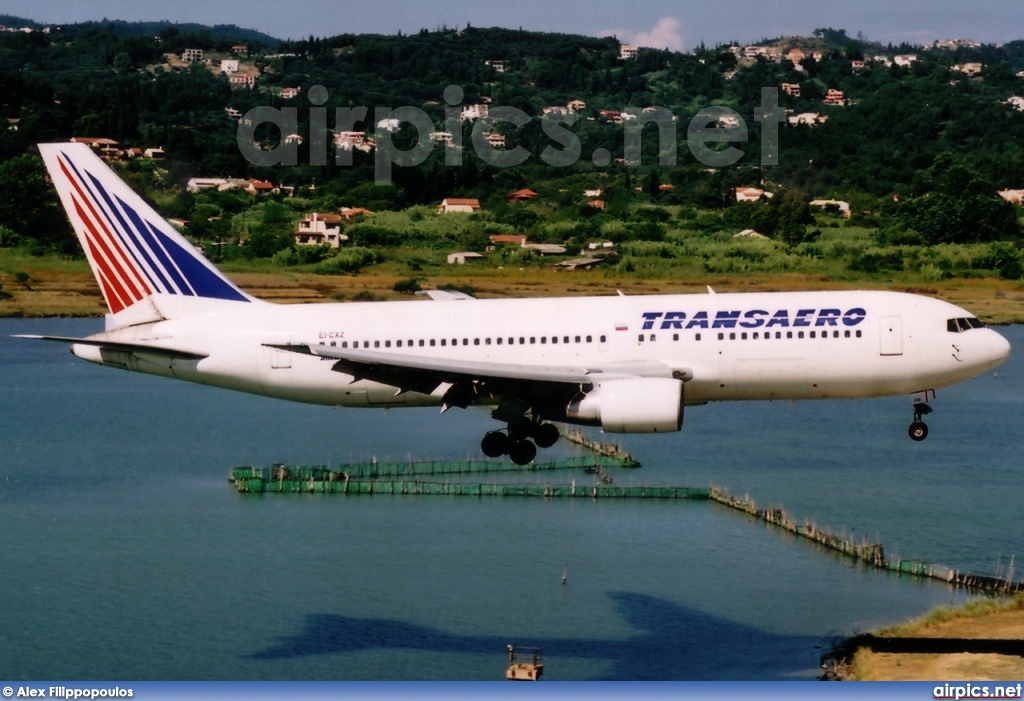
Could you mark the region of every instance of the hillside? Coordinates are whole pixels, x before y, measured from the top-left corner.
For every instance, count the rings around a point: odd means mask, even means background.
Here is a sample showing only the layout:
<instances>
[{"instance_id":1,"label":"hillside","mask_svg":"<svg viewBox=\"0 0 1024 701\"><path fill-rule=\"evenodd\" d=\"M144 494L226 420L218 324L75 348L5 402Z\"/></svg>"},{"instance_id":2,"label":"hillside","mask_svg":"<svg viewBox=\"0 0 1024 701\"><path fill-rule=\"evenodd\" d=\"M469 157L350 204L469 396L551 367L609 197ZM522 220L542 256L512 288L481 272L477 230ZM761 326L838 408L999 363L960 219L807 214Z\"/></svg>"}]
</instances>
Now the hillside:
<instances>
[{"instance_id":1,"label":"hillside","mask_svg":"<svg viewBox=\"0 0 1024 701\"><path fill-rule=\"evenodd\" d=\"M587 254L589 243L606 244L601 265L623 275L692 279L721 274L817 275L837 282L864 279L920 286L963 277L1021 280L1020 210L995 194L1024 187L1024 79L1016 74L1024 60L1022 41L997 48L959 40L926 47L884 46L830 28L749 46L700 47L688 54L624 47L612 38L467 27L394 36L340 35L286 43L227 27L111 22L0 32L0 186L0 247L80 256L34 151L34 143L88 137L114 140L105 153L129 180L222 262L268 261L278 268L349 274L383 266L410 279L428 278L453 250L487 251L495 234L526 234L530 242L564 246L565 256L548 259L531 250L495 250L484 265L541 266ZM296 115L285 133L267 123L254 133L264 151L295 141L295 164L255 165L238 148L240 119L258 106ZM297 223L311 212L337 213L345 206L365 211L341 223L349 248L296 245ZM384 110L413 107L436 143L406 121L393 133L379 122ZM375 146L387 142L414 155L415 167L395 165L384 179ZM435 208L446 197L477 199L475 214L437 216ZM639 151L626 150L631 125L661 114L661 126L646 126ZM717 127L727 142L687 138L691 128ZM192 192L186 186L197 176L236 183ZM777 91L780 110L762 119L764 88ZM253 179L270 183L277 195L251 195L244 190ZM515 108L519 123L493 120L500 107ZM772 129L777 129L778 163L762 165L772 151ZM489 150L473 145L474 129L497 145ZM156 146L166 154L159 161L134 155ZM767 239L732 239L741 230L755 230ZM533 193L524 199L509 199L520 189ZM462 138L462 149L439 143ZM693 120L710 107L715 115Z\"/></svg>"}]
</instances>

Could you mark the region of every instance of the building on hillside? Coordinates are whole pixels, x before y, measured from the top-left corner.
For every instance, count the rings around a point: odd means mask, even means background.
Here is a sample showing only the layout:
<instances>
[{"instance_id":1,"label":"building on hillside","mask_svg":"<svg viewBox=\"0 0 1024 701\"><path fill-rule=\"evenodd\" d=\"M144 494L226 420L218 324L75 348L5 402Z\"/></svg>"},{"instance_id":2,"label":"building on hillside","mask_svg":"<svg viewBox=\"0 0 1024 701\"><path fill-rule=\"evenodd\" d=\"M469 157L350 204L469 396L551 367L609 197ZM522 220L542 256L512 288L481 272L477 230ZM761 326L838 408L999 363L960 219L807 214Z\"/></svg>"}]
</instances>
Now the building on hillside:
<instances>
[{"instance_id":1,"label":"building on hillside","mask_svg":"<svg viewBox=\"0 0 1024 701\"><path fill-rule=\"evenodd\" d=\"M203 50L201 49L189 48L184 51L182 55L182 61L187 62L195 62L204 60Z\"/></svg>"},{"instance_id":2,"label":"building on hillside","mask_svg":"<svg viewBox=\"0 0 1024 701\"><path fill-rule=\"evenodd\" d=\"M224 185L230 182L227 178L201 178L193 177L188 182L186 186L186 192L195 193L209 189L219 189Z\"/></svg>"},{"instance_id":3,"label":"building on hillside","mask_svg":"<svg viewBox=\"0 0 1024 701\"><path fill-rule=\"evenodd\" d=\"M144 157L148 159L155 160L162 160L166 155L162 147L156 147L154 148L148 148L144 150Z\"/></svg>"},{"instance_id":4,"label":"building on hillside","mask_svg":"<svg viewBox=\"0 0 1024 701\"><path fill-rule=\"evenodd\" d=\"M269 181L251 180L245 188L248 193L252 195L263 195L272 194L275 190L274 186Z\"/></svg>"},{"instance_id":5,"label":"building on hillside","mask_svg":"<svg viewBox=\"0 0 1024 701\"><path fill-rule=\"evenodd\" d=\"M638 54L638 46L634 45L624 44L620 46L620 60L626 60L635 59Z\"/></svg>"},{"instance_id":6,"label":"building on hillside","mask_svg":"<svg viewBox=\"0 0 1024 701\"><path fill-rule=\"evenodd\" d=\"M485 65L489 66L497 73L504 73L506 69L505 60L485 60Z\"/></svg>"},{"instance_id":7,"label":"building on hillside","mask_svg":"<svg viewBox=\"0 0 1024 701\"><path fill-rule=\"evenodd\" d=\"M447 260L448 264L457 264L462 265L471 262L484 259L485 255L474 252L457 252L448 255Z\"/></svg>"},{"instance_id":8,"label":"building on hillside","mask_svg":"<svg viewBox=\"0 0 1024 701\"><path fill-rule=\"evenodd\" d=\"M487 104L476 104L472 105L469 105L463 108L461 114L461 120L471 122L484 117L488 115L489 108Z\"/></svg>"},{"instance_id":9,"label":"building on hillside","mask_svg":"<svg viewBox=\"0 0 1024 701\"><path fill-rule=\"evenodd\" d=\"M448 132L432 132L430 135L430 140L435 144L442 145L446 148L453 147L453 135Z\"/></svg>"},{"instance_id":10,"label":"building on hillside","mask_svg":"<svg viewBox=\"0 0 1024 701\"><path fill-rule=\"evenodd\" d=\"M788 95L796 97L800 97L801 93L800 83L793 84L791 83L781 83L781 89Z\"/></svg>"},{"instance_id":11,"label":"building on hillside","mask_svg":"<svg viewBox=\"0 0 1024 701\"><path fill-rule=\"evenodd\" d=\"M1001 198L1010 203L1019 205L1024 204L1024 190L1005 190L997 192Z\"/></svg>"},{"instance_id":12,"label":"building on hillside","mask_svg":"<svg viewBox=\"0 0 1024 701\"><path fill-rule=\"evenodd\" d=\"M281 90L281 98L286 100L291 99L297 98L301 91L301 87L288 87Z\"/></svg>"},{"instance_id":13,"label":"building on hillside","mask_svg":"<svg viewBox=\"0 0 1024 701\"><path fill-rule=\"evenodd\" d=\"M341 233L341 215L335 214L312 213L306 215L305 219L299 223L295 236L296 245L316 246L325 244L333 248L338 248L349 238Z\"/></svg>"},{"instance_id":14,"label":"building on hillside","mask_svg":"<svg viewBox=\"0 0 1024 701\"><path fill-rule=\"evenodd\" d=\"M772 197L772 193L767 192L762 189L750 187L737 187L735 190L735 197L737 202L754 202L759 201L763 198L768 199Z\"/></svg>"},{"instance_id":15,"label":"building on hillside","mask_svg":"<svg viewBox=\"0 0 1024 701\"><path fill-rule=\"evenodd\" d=\"M814 126L827 122L828 116L817 113L807 112L798 114L787 115L787 121L789 125L794 126L803 125L810 126Z\"/></svg>"},{"instance_id":16,"label":"building on hillside","mask_svg":"<svg viewBox=\"0 0 1024 701\"><path fill-rule=\"evenodd\" d=\"M473 213L480 209L480 205L478 199L472 198L445 198L437 208L437 213Z\"/></svg>"},{"instance_id":17,"label":"building on hillside","mask_svg":"<svg viewBox=\"0 0 1024 701\"><path fill-rule=\"evenodd\" d=\"M243 88L252 89L255 85L255 75L236 74L229 75L229 82L232 88Z\"/></svg>"},{"instance_id":18,"label":"building on hillside","mask_svg":"<svg viewBox=\"0 0 1024 701\"><path fill-rule=\"evenodd\" d=\"M586 109L587 103L581 100L571 100L567 105L568 109L573 112L579 113Z\"/></svg>"},{"instance_id":19,"label":"building on hillside","mask_svg":"<svg viewBox=\"0 0 1024 701\"><path fill-rule=\"evenodd\" d=\"M350 222L357 216L373 214L373 211L359 207L342 207L340 211L341 216L345 218L346 222Z\"/></svg>"},{"instance_id":20,"label":"building on hillside","mask_svg":"<svg viewBox=\"0 0 1024 701\"><path fill-rule=\"evenodd\" d=\"M983 69L983 64L979 62L969 62L952 66L951 70L959 72L969 77L975 77L981 74Z\"/></svg>"},{"instance_id":21,"label":"building on hillside","mask_svg":"<svg viewBox=\"0 0 1024 701\"><path fill-rule=\"evenodd\" d=\"M525 234L496 234L490 236L490 240L494 245L507 244L522 247L526 247L528 236Z\"/></svg>"},{"instance_id":22,"label":"building on hillside","mask_svg":"<svg viewBox=\"0 0 1024 701\"><path fill-rule=\"evenodd\" d=\"M825 105L836 106L845 106L845 97L843 91L829 88L823 101Z\"/></svg>"},{"instance_id":23,"label":"building on hillside","mask_svg":"<svg viewBox=\"0 0 1024 701\"><path fill-rule=\"evenodd\" d=\"M843 217L848 218L851 216L850 206L848 202L829 199L817 199L811 201L809 205L819 207L827 210L834 207Z\"/></svg>"},{"instance_id":24,"label":"building on hillside","mask_svg":"<svg viewBox=\"0 0 1024 701\"><path fill-rule=\"evenodd\" d=\"M905 55L898 55L893 58L893 63L898 66L905 67L909 66L915 62L916 62L918 58L917 55L911 54Z\"/></svg>"},{"instance_id":25,"label":"building on hillside","mask_svg":"<svg viewBox=\"0 0 1024 701\"><path fill-rule=\"evenodd\" d=\"M538 193L535 192L529 189L524 188L509 194L508 197L509 200L515 202L530 200L538 198Z\"/></svg>"},{"instance_id":26,"label":"building on hillside","mask_svg":"<svg viewBox=\"0 0 1024 701\"><path fill-rule=\"evenodd\" d=\"M491 132L486 135L485 139L492 148L505 148L506 144L506 137L500 133Z\"/></svg>"},{"instance_id":27,"label":"building on hillside","mask_svg":"<svg viewBox=\"0 0 1024 701\"><path fill-rule=\"evenodd\" d=\"M366 142L365 133L358 131L343 131L336 134L334 138L334 143L337 148L346 150L361 149Z\"/></svg>"}]
</instances>

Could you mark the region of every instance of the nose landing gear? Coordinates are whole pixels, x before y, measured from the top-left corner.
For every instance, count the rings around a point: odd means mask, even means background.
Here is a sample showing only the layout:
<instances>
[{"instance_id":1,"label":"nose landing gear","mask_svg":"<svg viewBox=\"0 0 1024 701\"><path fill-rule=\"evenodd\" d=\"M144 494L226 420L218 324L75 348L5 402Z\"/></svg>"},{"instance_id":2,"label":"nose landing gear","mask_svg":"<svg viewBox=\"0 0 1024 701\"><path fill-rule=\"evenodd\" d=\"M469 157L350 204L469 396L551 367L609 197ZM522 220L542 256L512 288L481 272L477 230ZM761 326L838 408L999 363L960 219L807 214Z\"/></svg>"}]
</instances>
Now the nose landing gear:
<instances>
[{"instance_id":1,"label":"nose landing gear","mask_svg":"<svg viewBox=\"0 0 1024 701\"><path fill-rule=\"evenodd\" d=\"M908 434L912 440L919 442L924 440L928 435L928 426L921 420L923 416L932 413L933 409L927 404L922 401L918 402L914 401L914 419L908 429Z\"/></svg>"}]
</instances>

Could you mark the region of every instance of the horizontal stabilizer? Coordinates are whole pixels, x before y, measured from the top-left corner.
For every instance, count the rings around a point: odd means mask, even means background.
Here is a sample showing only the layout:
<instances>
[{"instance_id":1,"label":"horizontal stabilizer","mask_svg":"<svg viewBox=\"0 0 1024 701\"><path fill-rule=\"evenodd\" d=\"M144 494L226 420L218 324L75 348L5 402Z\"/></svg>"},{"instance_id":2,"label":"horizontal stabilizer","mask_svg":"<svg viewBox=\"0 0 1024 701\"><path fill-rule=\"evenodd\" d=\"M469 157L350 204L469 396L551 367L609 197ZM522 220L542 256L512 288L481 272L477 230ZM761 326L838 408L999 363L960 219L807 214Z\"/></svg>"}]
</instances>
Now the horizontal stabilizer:
<instances>
[{"instance_id":1,"label":"horizontal stabilizer","mask_svg":"<svg viewBox=\"0 0 1024 701\"><path fill-rule=\"evenodd\" d=\"M118 342L99 339L80 338L57 336L29 335L15 335L11 337L25 339L50 341L93 346L105 349L127 352L138 352L185 360L200 360L207 357L207 355L183 350L146 344Z\"/></svg>"}]
</instances>

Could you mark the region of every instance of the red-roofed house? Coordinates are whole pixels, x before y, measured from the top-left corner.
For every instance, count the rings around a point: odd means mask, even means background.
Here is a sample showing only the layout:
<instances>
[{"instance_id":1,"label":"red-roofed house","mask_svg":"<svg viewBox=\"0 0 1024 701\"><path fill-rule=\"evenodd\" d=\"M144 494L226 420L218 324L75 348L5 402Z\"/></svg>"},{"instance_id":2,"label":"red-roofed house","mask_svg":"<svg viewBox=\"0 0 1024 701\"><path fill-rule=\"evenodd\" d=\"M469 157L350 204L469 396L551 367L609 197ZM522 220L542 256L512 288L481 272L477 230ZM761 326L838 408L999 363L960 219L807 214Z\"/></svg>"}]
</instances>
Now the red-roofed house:
<instances>
[{"instance_id":1,"label":"red-roofed house","mask_svg":"<svg viewBox=\"0 0 1024 701\"><path fill-rule=\"evenodd\" d=\"M273 185L269 181L251 180L245 190L251 194L271 194L275 189Z\"/></svg>"},{"instance_id":2,"label":"red-roofed house","mask_svg":"<svg viewBox=\"0 0 1024 701\"><path fill-rule=\"evenodd\" d=\"M522 247L526 245L528 236L525 234L516 234L512 235L491 235L490 238L491 242L495 244L509 244Z\"/></svg>"},{"instance_id":3,"label":"red-roofed house","mask_svg":"<svg viewBox=\"0 0 1024 701\"><path fill-rule=\"evenodd\" d=\"M528 189L522 189L512 193L508 197L508 199L515 202L534 199L538 197L538 193Z\"/></svg>"},{"instance_id":4,"label":"red-roofed house","mask_svg":"<svg viewBox=\"0 0 1024 701\"><path fill-rule=\"evenodd\" d=\"M478 199L472 198L445 198L437 208L437 213L450 213L454 212L471 213L479 210L480 206Z\"/></svg>"}]
</instances>

